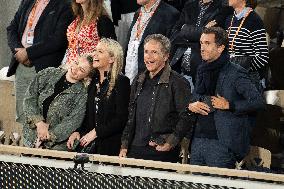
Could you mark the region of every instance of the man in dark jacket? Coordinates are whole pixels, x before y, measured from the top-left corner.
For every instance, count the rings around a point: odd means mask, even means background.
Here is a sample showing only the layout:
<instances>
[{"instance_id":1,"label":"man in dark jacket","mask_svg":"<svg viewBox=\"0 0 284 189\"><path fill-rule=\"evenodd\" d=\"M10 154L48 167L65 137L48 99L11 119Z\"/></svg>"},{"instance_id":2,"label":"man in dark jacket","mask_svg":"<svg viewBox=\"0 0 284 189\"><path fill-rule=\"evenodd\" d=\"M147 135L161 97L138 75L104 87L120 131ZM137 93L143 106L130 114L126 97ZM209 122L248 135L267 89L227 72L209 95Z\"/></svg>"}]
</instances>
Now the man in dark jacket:
<instances>
[{"instance_id":1,"label":"man in dark jacket","mask_svg":"<svg viewBox=\"0 0 284 189\"><path fill-rule=\"evenodd\" d=\"M250 120L248 114L256 111L264 107L264 99L250 79L246 70L240 66L230 63L228 52L224 51L226 45L228 40L227 33L221 27L212 27L204 29L200 39L202 62L198 68L197 73L196 85L191 102L188 107L190 112L196 119L196 124L193 135L193 139L191 147L191 164L213 166L213 167L234 168L235 162L241 160L247 153L249 149L250 140Z\"/></svg>"},{"instance_id":2,"label":"man in dark jacket","mask_svg":"<svg viewBox=\"0 0 284 189\"><path fill-rule=\"evenodd\" d=\"M122 136L122 143L120 157L130 157L140 159L145 159L161 161L178 162L179 149L178 145L184 134L190 126L187 122L187 113L181 113L185 111L189 100L190 92L190 88L185 79L171 69L167 62L169 57L170 45L169 39L160 34L148 35L144 42L144 59L147 70L136 77L133 83L131 91L129 110L129 116L127 124Z\"/></svg>"},{"instance_id":3,"label":"man in dark jacket","mask_svg":"<svg viewBox=\"0 0 284 189\"><path fill-rule=\"evenodd\" d=\"M13 19L7 29L8 44L14 56L12 58L7 75L10 76L15 74L16 78L15 84L16 92L16 107L17 121L19 121L23 113L22 108L23 96L27 87L37 72L48 67L58 67L62 60L67 46L66 31L68 26L71 22L73 17L71 8L68 0L22 0L22 1Z\"/></svg>"},{"instance_id":4,"label":"man in dark jacket","mask_svg":"<svg viewBox=\"0 0 284 189\"><path fill-rule=\"evenodd\" d=\"M193 83L195 82L196 70L201 59L200 54L199 40L201 35L202 30L204 27L217 26L224 27L224 23L226 18L230 12L230 8L223 6L223 0L189 0L185 5L182 11L181 15L179 19L175 25L172 31L171 38L172 45L171 54L171 59L170 64L174 70L183 74L187 80L191 83L191 88L193 91Z\"/></svg>"},{"instance_id":5,"label":"man in dark jacket","mask_svg":"<svg viewBox=\"0 0 284 189\"><path fill-rule=\"evenodd\" d=\"M137 3L142 6L135 14L127 36L127 48L125 52L125 75L129 78L131 83L137 74L143 72L146 68L144 62L143 54L144 50L143 42L146 37L151 34L161 34L167 36L170 32L172 28L179 16L179 12L175 8L160 0L137 0Z\"/></svg>"}]
</instances>

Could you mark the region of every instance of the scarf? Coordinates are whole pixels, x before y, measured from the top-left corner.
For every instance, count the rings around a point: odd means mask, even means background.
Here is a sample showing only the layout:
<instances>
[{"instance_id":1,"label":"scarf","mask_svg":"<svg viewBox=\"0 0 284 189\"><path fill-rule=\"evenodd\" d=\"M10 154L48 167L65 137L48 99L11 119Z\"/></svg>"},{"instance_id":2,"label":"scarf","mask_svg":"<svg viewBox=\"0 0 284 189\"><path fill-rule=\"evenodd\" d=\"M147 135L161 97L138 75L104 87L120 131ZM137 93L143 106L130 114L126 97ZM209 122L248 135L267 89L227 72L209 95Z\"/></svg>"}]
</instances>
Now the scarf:
<instances>
[{"instance_id":1,"label":"scarf","mask_svg":"<svg viewBox=\"0 0 284 189\"><path fill-rule=\"evenodd\" d=\"M197 74L197 79L198 77L196 84L196 92L201 95L208 95L210 96L215 95L216 86L220 71L223 67L225 64L229 62L229 57L228 53L225 53L223 52L220 57L216 60L212 62L208 63L209 62L202 61L201 65L198 67Z\"/></svg>"}]
</instances>

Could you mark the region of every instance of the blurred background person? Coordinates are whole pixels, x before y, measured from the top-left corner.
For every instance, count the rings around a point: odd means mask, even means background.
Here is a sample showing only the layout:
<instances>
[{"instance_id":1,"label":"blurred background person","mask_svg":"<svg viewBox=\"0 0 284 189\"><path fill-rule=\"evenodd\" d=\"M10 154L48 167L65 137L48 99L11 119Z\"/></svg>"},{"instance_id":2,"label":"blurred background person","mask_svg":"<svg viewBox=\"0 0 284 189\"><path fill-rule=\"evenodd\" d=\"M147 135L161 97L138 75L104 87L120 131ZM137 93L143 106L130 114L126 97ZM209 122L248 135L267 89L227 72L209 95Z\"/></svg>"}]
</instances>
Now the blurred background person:
<instances>
[{"instance_id":1,"label":"blurred background person","mask_svg":"<svg viewBox=\"0 0 284 189\"><path fill-rule=\"evenodd\" d=\"M172 48L171 51L171 60L170 64L172 68L183 75L190 82L192 91L194 89L193 85L195 82L196 70L199 65L201 61L199 40L203 29L205 27L219 26L224 28L226 19L232 11L229 7L224 7L223 0L198 0L194 1L190 0L185 4L180 17L173 29L171 35Z\"/></svg>"},{"instance_id":2,"label":"blurred background person","mask_svg":"<svg viewBox=\"0 0 284 189\"><path fill-rule=\"evenodd\" d=\"M249 71L250 77L260 91L264 87L260 85L260 81L264 76L265 69L268 63L268 46L266 38L266 31L263 22L254 10L246 5L246 0L229 0L229 5L234 9L234 13L226 19L226 28L228 33L229 39L228 47L230 56L232 62L240 65Z\"/></svg>"},{"instance_id":3,"label":"blurred background person","mask_svg":"<svg viewBox=\"0 0 284 189\"><path fill-rule=\"evenodd\" d=\"M115 31L114 26L105 8L102 0L72 0L72 6L73 12L75 19L68 27L67 32L68 44L68 48L66 52L66 58L64 62L68 65L72 62L77 60L77 57L83 54L91 53L95 50L96 46L100 39L104 37L116 39Z\"/></svg>"},{"instance_id":4,"label":"blurred background person","mask_svg":"<svg viewBox=\"0 0 284 189\"><path fill-rule=\"evenodd\" d=\"M127 40L127 45L125 57L125 75L129 78L131 83L137 74L145 71L146 67L144 63L144 47L143 42L146 37L151 34L162 34L168 36L172 28L179 16L179 11L173 7L164 2L160 0L137 0L137 3L142 6L135 14L130 28L128 33Z\"/></svg>"}]
</instances>

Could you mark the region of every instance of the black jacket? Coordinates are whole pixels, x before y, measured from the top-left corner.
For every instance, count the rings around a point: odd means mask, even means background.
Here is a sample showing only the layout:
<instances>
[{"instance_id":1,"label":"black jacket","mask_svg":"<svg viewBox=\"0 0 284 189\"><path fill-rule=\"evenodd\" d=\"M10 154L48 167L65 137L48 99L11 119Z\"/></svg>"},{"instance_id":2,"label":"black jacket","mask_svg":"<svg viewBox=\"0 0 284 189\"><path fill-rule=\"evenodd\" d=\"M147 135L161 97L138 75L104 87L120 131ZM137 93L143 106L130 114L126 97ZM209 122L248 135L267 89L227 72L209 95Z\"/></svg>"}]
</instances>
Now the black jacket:
<instances>
[{"instance_id":1,"label":"black jacket","mask_svg":"<svg viewBox=\"0 0 284 189\"><path fill-rule=\"evenodd\" d=\"M146 68L144 62L144 46L143 42L145 38L149 35L154 34L162 34L166 36L169 36L171 30L177 19L178 19L179 13L175 8L162 1L161 1L152 17L146 27L144 32L142 36L141 42L138 49L138 73L144 72ZM131 33L131 31L136 22L138 18L140 9L135 13L134 18L130 27L127 38L127 43L128 45L130 39ZM126 60L127 52L127 48L125 51L125 58Z\"/></svg>"},{"instance_id":2,"label":"black jacket","mask_svg":"<svg viewBox=\"0 0 284 189\"><path fill-rule=\"evenodd\" d=\"M128 116L128 107L130 92L130 81L126 76L120 75L117 80L114 88L108 99L105 93L104 98L100 100L98 107L98 116L95 116L95 95L97 92L95 84L97 74L95 74L89 87L88 92L87 106L86 115L83 123L81 127L77 130L80 134L82 136L90 131L95 128L96 129L97 137L95 140L95 153L106 155L117 155L119 154L121 134L126 124ZM97 121L97 127L96 123Z\"/></svg>"},{"instance_id":3,"label":"black jacket","mask_svg":"<svg viewBox=\"0 0 284 189\"><path fill-rule=\"evenodd\" d=\"M121 18L121 14L125 14L135 12L139 7L136 0L113 0L111 3L111 8L113 21L115 25L118 25L118 22Z\"/></svg>"},{"instance_id":4,"label":"black jacket","mask_svg":"<svg viewBox=\"0 0 284 189\"><path fill-rule=\"evenodd\" d=\"M152 135L164 138L166 142L170 144L173 148L177 145L191 127L191 125L189 122L190 117L186 113L186 109L188 105L190 94L190 87L187 81L181 76L177 73L171 70L170 66L167 64L165 67L157 85L154 88L154 102L151 106L149 116L149 120L152 120L144 127L150 127L152 131ZM136 118L135 118L137 99L141 90L142 90L146 75L150 72L145 71L145 72L139 75L133 82L131 87L131 91L129 107L129 112L128 121L123 133L121 141L122 143L122 148L127 148L131 145L135 132L136 125L135 122Z\"/></svg>"},{"instance_id":5,"label":"black jacket","mask_svg":"<svg viewBox=\"0 0 284 189\"><path fill-rule=\"evenodd\" d=\"M99 37L101 38L105 37L103 38L111 38L115 40L117 39L115 32L114 24L113 23L109 17L105 15L101 15L98 19L97 24L97 28Z\"/></svg>"},{"instance_id":6,"label":"black jacket","mask_svg":"<svg viewBox=\"0 0 284 189\"><path fill-rule=\"evenodd\" d=\"M232 9L227 7L223 7L222 0L214 0L206 11L202 19L201 20L200 27L196 27L196 24L200 11L199 1L197 0L195 1L188 1L185 5L183 9L180 17L173 29L171 35L172 48L171 49L171 61L170 63L174 70L179 71L180 61L183 54L188 47L192 48L191 68L192 73L190 75L194 77L196 75L196 71L198 64L201 60L200 53L200 47L199 42L202 31L208 22L216 20L218 26L224 28L226 17L230 15ZM173 57L175 54L178 47L184 47L184 51L181 51L177 56Z\"/></svg>"},{"instance_id":7,"label":"black jacket","mask_svg":"<svg viewBox=\"0 0 284 189\"><path fill-rule=\"evenodd\" d=\"M50 0L49 4L48 4L40 17L38 22L35 28L34 35L34 42L32 46L27 48L28 57L32 64L34 65L37 72L45 68L50 67L58 67L63 59L67 45L66 31L68 26L71 22L73 18L72 14L72 10L70 4L68 0ZM7 28L7 32L8 44L13 54L15 54L15 48L22 48L21 40L26 26L29 14L36 0L22 0L18 10L10 24ZM8 76L15 74L18 64L19 64L13 56L12 58L7 75Z\"/></svg>"}]
</instances>

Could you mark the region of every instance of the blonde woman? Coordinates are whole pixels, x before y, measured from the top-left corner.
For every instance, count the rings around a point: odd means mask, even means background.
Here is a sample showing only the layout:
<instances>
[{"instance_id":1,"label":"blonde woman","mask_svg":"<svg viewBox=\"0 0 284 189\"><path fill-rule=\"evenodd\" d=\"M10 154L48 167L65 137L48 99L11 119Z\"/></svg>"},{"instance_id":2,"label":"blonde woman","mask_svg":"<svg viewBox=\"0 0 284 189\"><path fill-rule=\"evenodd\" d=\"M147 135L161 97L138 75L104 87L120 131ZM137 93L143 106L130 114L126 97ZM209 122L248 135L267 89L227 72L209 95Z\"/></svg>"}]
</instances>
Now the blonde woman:
<instances>
[{"instance_id":1,"label":"blonde woman","mask_svg":"<svg viewBox=\"0 0 284 189\"><path fill-rule=\"evenodd\" d=\"M69 137L67 144L68 149L75 149L78 142L74 143L75 140L80 141L76 150L80 152L80 148L85 148L84 152L101 154L106 155L119 155L120 141L121 135L127 121L128 115L128 107L130 91L130 82L128 78L121 73L123 62L123 51L118 42L111 39L102 38L95 49L93 67L95 68L95 72L90 85L89 85L87 105L87 109L85 119L81 127Z\"/></svg>"},{"instance_id":2,"label":"blonde woman","mask_svg":"<svg viewBox=\"0 0 284 189\"><path fill-rule=\"evenodd\" d=\"M67 30L68 48L66 56L67 56L66 62L67 66L71 62L78 59L77 58L80 54L84 54L93 52L99 40L104 37L107 38L111 38L116 39L115 31L114 26L108 14L103 5L103 0L72 0L72 6L73 12L75 19L69 26Z\"/></svg>"}]
</instances>

